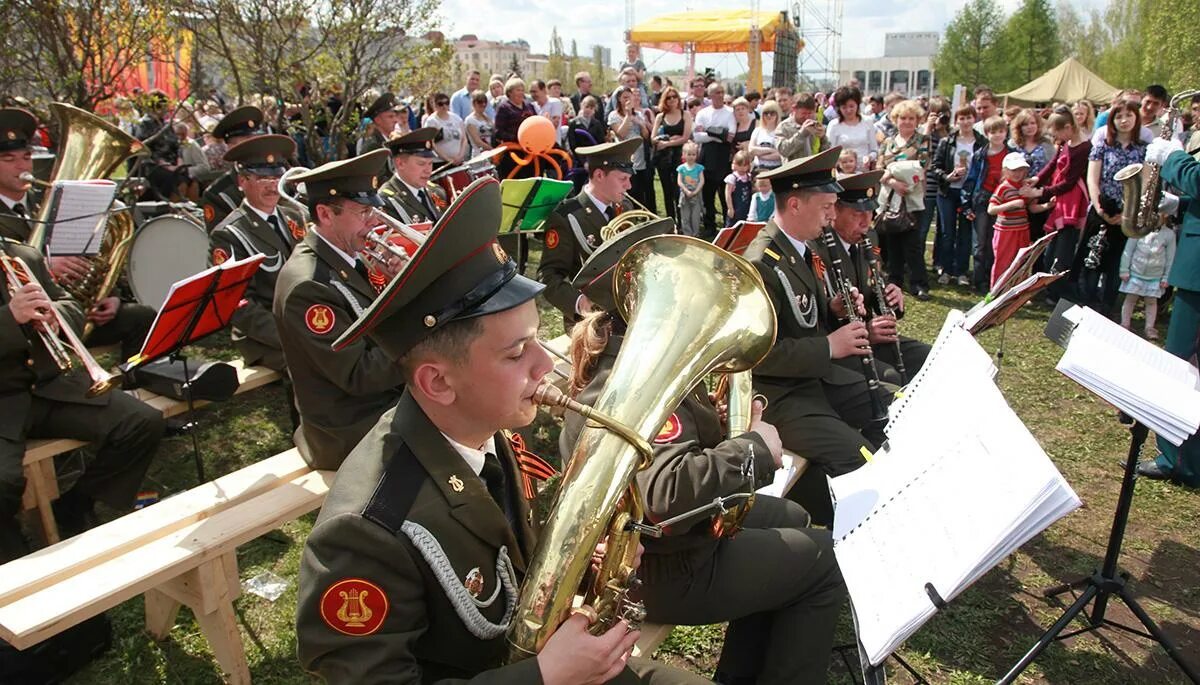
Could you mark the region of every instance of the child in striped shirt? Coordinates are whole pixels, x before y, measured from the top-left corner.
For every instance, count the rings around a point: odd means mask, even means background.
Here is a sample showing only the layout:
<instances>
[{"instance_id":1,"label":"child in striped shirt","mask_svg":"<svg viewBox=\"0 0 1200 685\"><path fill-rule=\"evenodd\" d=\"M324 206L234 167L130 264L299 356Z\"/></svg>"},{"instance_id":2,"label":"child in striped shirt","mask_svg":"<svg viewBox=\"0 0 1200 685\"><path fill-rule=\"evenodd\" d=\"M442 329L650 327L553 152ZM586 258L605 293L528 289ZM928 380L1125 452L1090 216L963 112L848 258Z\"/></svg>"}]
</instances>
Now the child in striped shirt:
<instances>
[{"instance_id":1,"label":"child in striped shirt","mask_svg":"<svg viewBox=\"0 0 1200 685\"><path fill-rule=\"evenodd\" d=\"M1002 179L989 200L987 213L996 217L992 242L994 258L990 275L990 286L994 284L1014 260L1019 250L1030 244L1029 215L1030 211L1037 213L1046 211L1050 204L1034 204L1023 190L1030 166L1022 153L1013 152L1004 156L1002 164Z\"/></svg>"}]
</instances>

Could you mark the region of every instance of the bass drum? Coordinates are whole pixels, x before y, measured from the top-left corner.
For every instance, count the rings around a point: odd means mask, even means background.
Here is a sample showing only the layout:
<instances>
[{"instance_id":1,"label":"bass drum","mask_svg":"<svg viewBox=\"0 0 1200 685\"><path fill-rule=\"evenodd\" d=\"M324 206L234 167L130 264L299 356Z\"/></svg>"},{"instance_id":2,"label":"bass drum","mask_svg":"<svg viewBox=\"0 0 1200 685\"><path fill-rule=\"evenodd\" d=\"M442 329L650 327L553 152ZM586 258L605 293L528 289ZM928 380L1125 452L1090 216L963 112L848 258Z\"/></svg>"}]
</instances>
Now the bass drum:
<instances>
[{"instance_id":1,"label":"bass drum","mask_svg":"<svg viewBox=\"0 0 1200 685\"><path fill-rule=\"evenodd\" d=\"M128 280L135 299L140 303L158 310L165 301L173 283L208 269L209 239L204 227L188 216L169 214L156 217L142 224L135 235L130 248L128 262Z\"/></svg>"}]
</instances>

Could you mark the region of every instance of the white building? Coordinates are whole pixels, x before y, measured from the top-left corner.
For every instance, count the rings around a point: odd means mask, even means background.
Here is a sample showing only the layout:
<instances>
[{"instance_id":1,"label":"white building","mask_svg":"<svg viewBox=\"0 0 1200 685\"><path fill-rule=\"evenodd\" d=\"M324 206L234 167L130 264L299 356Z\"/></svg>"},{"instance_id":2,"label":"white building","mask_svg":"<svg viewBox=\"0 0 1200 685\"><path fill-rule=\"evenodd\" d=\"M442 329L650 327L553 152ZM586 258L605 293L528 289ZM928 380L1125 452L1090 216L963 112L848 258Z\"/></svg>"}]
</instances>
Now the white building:
<instances>
[{"instance_id":1,"label":"white building","mask_svg":"<svg viewBox=\"0 0 1200 685\"><path fill-rule=\"evenodd\" d=\"M514 62L519 65L523 72L527 70L529 55L529 44L522 40L505 42L479 39L475 34L465 34L454 43L455 58L463 72L470 67L481 72L484 87L489 77L495 73L505 77L510 71L510 67Z\"/></svg>"},{"instance_id":2,"label":"white building","mask_svg":"<svg viewBox=\"0 0 1200 685\"><path fill-rule=\"evenodd\" d=\"M864 95L884 94L893 91L909 96L932 95L935 90L935 77L933 61L938 49L939 34L935 32L916 32L912 33L888 33L885 37L885 48L883 57L863 58L842 58L839 82L846 83L855 77L860 82Z\"/></svg>"}]
</instances>

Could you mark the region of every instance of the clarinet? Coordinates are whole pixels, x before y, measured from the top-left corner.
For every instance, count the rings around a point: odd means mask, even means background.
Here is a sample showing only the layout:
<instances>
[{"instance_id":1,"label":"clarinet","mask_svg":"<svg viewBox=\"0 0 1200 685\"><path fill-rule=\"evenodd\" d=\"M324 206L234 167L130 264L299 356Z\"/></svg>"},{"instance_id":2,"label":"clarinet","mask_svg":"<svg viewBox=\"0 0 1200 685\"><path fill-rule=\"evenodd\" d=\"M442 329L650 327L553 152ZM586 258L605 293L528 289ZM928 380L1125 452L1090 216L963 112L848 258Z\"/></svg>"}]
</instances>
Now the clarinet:
<instances>
[{"instance_id":1,"label":"clarinet","mask_svg":"<svg viewBox=\"0 0 1200 685\"><path fill-rule=\"evenodd\" d=\"M867 251L867 262L871 272L872 287L876 302L878 314L882 316L891 316L896 319L896 311L888 304L885 294L885 281L880 264L872 243L869 237L864 236L862 243L863 249ZM907 373L904 363L899 338L894 343L896 354L896 369L901 378L901 385L908 383Z\"/></svg>"},{"instance_id":2,"label":"clarinet","mask_svg":"<svg viewBox=\"0 0 1200 685\"><path fill-rule=\"evenodd\" d=\"M830 281L835 291L834 296L841 295L848 322L852 323L863 322L855 310L851 283L845 275L841 258L839 257L838 238L830 226L822 228L822 236L830 257ZM873 355L868 344L867 354L861 356L864 377L867 385L872 408L872 421L881 421L887 419L880 397L880 385Z\"/></svg>"}]
</instances>

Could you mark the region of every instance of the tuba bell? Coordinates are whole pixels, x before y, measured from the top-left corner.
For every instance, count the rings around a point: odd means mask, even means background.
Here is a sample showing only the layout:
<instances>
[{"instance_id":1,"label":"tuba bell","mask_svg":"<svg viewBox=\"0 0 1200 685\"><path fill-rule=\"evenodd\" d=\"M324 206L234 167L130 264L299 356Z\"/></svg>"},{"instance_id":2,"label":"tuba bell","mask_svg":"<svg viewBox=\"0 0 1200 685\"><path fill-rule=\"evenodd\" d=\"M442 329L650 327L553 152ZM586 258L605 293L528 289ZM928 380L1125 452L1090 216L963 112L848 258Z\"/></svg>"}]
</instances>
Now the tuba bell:
<instances>
[{"instance_id":1,"label":"tuba bell","mask_svg":"<svg viewBox=\"0 0 1200 685\"><path fill-rule=\"evenodd\" d=\"M607 534L607 549L599 571L584 593L584 603L595 610L592 633L601 633L623 618L636 627L645 612L627 595L634 581L634 564L644 503L634 477L653 458L648 439L655 435L690 389L712 371L743 372L758 363L774 344L776 317L759 274L746 262L700 239L676 235L650 237L634 245L616 265L615 292L619 310L629 327L609 379L593 408L581 408L590 420L576 443L542 536L530 562L509 632L510 656L514 660L535 655L567 617L598 542ZM576 403L564 399L541 399L562 406Z\"/></svg>"}]
</instances>

